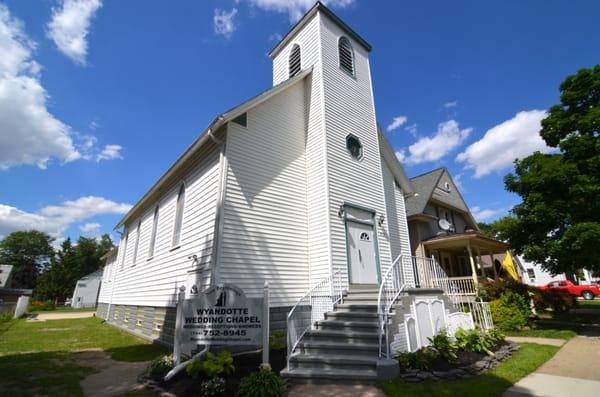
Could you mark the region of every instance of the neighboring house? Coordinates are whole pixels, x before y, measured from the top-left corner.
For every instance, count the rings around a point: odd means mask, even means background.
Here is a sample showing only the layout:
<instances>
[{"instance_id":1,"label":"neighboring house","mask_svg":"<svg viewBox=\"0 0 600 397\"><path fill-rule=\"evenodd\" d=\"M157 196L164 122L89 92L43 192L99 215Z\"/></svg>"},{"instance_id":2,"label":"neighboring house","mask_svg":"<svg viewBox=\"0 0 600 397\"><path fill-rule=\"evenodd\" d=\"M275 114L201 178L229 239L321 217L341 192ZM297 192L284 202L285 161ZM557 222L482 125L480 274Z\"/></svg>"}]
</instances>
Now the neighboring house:
<instances>
[{"instance_id":1,"label":"neighboring house","mask_svg":"<svg viewBox=\"0 0 600 397\"><path fill-rule=\"evenodd\" d=\"M95 307L97 304L99 291L101 286L101 282L103 273L103 269L100 269L83 277L77 281L73 294L71 305L74 308Z\"/></svg>"},{"instance_id":2,"label":"neighboring house","mask_svg":"<svg viewBox=\"0 0 600 397\"><path fill-rule=\"evenodd\" d=\"M324 6L318 2L269 53L273 63L273 87L217 117L183 154L115 226L124 229L117 254L107 259L97 313L112 323L141 335L171 343L174 324L174 307L180 286L185 286L187 296L210 285L228 283L238 285L250 297L262 297L264 283L269 281L272 329L285 328L287 312L310 287L338 271L344 285L367 284L375 287L400 253L410 254L404 197L413 193L411 184L383 134L377 129L369 61L370 45Z\"/></svg>"},{"instance_id":3,"label":"neighboring house","mask_svg":"<svg viewBox=\"0 0 600 397\"><path fill-rule=\"evenodd\" d=\"M412 255L423 257L434 257L440 264L450 279L457 285L462 284L474 294L476 284L479 278L497 278L498 269L490 264L498 259L494 255L504 254L509 247L506 243L489 238L481 234L476 222L451 176L446 168L440 168L410 179L416 194L407 198L406 204ZM487 272L483 257L487 257L489 273Z\"/></svg>"},{"instance_id":4,"label":"neighboring house","mask_svg":"<svg viewBox=\"0 0 600 397\"><path fill-rule=\"evenodd\" d=\"M11 288L13 266L9 265L0 265L0 313L14 313L20 297L29 297L33 294L31 289L25 289Z\"/></svg>"},{"instance_id":5,"label":"neighboring house","mask_svg":"<svg viewBox=\"0 0 600 397\"><path fill-rule=\"evenodd\" d=\"M9 265L0 265L0 288L6 288L10 287L10 282L11 284L13 266Z\"/></svg>"},{"instance_id":6,"label":"neighboring house","mask_svg":"<svg viewBox=\"0 0 600 397\"><path fill-rule=\"evenodd\" d=\"M531 262L526 261L523 257L518 257L524 269L523 278L524 283L534 286L540 286L545 285L552 281L570 279L581 285L588 285L594 282L598 282L600 279L599 277L594 277L592 272L586 269L582 269L580 274L581 278L576 275L566 275L565 273L553 274L543 269L541 265Z\"/></svg>"}]
</instances>

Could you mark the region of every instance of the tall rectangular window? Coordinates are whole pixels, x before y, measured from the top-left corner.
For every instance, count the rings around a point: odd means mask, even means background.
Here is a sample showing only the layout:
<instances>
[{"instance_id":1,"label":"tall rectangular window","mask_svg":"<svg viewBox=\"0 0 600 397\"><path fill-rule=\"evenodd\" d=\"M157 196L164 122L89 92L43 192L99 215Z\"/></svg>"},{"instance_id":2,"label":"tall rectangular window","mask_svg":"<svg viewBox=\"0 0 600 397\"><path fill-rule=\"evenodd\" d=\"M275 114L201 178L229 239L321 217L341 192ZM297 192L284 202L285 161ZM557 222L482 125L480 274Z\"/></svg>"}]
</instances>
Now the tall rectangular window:
<instances>
[{"instance_id":1,"label":"tall rectangular window","mask_svg":"<svg viewBox=\"0 0 600 397\"><path fill-rule=\"evenodd\" d=\"M159 206L157 205L154 212L153 219L153 223L150 240L149 247L149 257L153 257L154 253L156 239L158 222L159 212Z\"/></svg>"},{"instance_id":2,"label":"tall rectangular window","mask_svg":"<svg viewBox=\"0 0 600 397\"><path fill-rule=\"evenodd\" d=\"M185 196L185 185L182 185L178 193L176 205L176 209L175 218L173 238L172 245L174 247L179 246L181 234L183 215Z\"/></svg>"},{"instance_id":3,"label":"tall rectangular window","mask_svg":"<svg viewBox=\"0 0 600 397\"><path fill-rule=\"evenodd\" d=\"M136 232L136 238L135 242L133 255L132 266L136 266L135 265L137 261L137 257L139 242L140 236L141 220L139 220L137 225Z\"/></svg>"},{"instance_id":4,"label":"tall rectangular window","mask_svg":"<svg viewBox=\"0 0 600 397\"><path fill-rule=\"evenodd\" d=\"M123 255L120 270L123 271L124 269L124 264L125 264L127 248L129 235L129 231L127 231L125 237L125 239L123 243Z\"/></svg>"}]
</instances>

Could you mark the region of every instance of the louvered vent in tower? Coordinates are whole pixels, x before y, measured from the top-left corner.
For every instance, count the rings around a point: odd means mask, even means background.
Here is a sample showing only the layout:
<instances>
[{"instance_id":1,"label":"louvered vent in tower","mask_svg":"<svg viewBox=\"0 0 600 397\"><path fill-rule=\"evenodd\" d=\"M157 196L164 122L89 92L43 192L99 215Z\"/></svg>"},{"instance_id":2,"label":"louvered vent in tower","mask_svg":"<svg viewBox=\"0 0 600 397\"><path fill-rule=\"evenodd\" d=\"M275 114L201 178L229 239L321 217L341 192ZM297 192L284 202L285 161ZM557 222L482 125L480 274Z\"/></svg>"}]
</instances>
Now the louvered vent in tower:
<instances>
[{"instance_id":1,"label":"louvered vent in tower","mask_svg":"<svg viewBox=\"0 0 600 397\"><path fill-rule=\"evenodd\" d=\"M350 41L345 37L341 37L338 44L339 54L339 60L340 68L345 71L354 76L354 56L352 47Z\"/></svg>"},{"instance_id":2,"label":"louvered vent in tower","mask_svg":"<svg viewBox=\"0 0 600 397\"><path fill-rule=\"evenodd\" d=\"M290 53L289 60L289 78L296 76L301 70L301 55L300 46L297 44L295 44L292 49Z\"/></svg>"}]
</instances>

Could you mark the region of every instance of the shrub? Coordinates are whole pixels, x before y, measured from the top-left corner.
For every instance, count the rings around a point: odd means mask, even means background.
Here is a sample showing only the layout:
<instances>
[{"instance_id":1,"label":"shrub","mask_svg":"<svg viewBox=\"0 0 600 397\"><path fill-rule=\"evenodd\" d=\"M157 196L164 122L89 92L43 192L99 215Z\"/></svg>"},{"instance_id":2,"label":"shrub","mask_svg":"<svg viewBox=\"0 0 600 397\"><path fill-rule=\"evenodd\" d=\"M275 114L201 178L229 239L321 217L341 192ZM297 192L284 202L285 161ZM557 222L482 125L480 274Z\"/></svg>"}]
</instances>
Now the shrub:
<instances>
[{"instance_id":1,"label":"shrub","mask_svg":"<svg viewBox=\"0 0 600 397\"><path fill-rule=\"evenodd\" d=\"M281 377L269 369L267 368L262 368L257 372L255 372L241 379L239 389L237 395L240 397L280 397L285 391L285 383Z\"/></svg>"},{"instance_id":2,"label":"shrub","mask_svg":"<svg viewBox=\"0 0 600 397\"><path fill-rule=\"evenodd\" d=\"M523 296L511 291L506 291L497 299L493 300L490 304L490 309L495 326L502 330L517 330L526 325L527 325L529 317L531 313L528 302Z\"/></svg>"},{"instance_id":3,"label":"shrub","mask_svg":"<svg viewBox=\"0 0 600 397\"><path fill-rule=\"evenodd\" d=\"M530 298L530 291L536 290L527 285L511 279L506 280L497 280L488 282L484 282L479 285L478 292L478 297L482 298L485 301L491 301L500 298L505 292L511 292L520 295L528 302Z\"/></svg>"},{"instance_id":4,"label":"shrub","mask_svg":"<svg viewBox=\"0 0 600 397\"><path fill-rule=\"evenodd\" d=\"M0 313L0 324L6 323L12 320L13 316L13 314L9 313Z\"/></svg>"},{"instance_id":5,"label":"shrub","mask_svg":"<svg viewBox=\"0 0 600 397\"><path fill-rule=\"evenodd\" d=\"M505 335L498 329L494 328L486 332L484 336L492 345L497 344L497 343L502 341L505 339Z\"/></svg>"},{"instance_id":6,"label":"shrub","mask_svg":"<svg viewBox=\"0 0 600 397\"><path fill-rule=\"evenodd\" d=\"M287 346L286 336L285 332L281 331L282 330L278 330L272 332L269 338L269 345L271 350L282 350L286 348Z\"/></svg>"},{"instance_id":7,"label":"shrub","mask_svg":"<svg viewBox=\"0 0 600 397\"><path fill-rule=\"evenodd\" d=\"M468 352L481 353L490 355L494 354L489 349L495 345L495 342L493 342L489 339L480 334L477 330L471 330L467 331L461 328L455 334L455 338L457 347L461 350Z\"/></svg>"},{"instance_id":8,"label":"shrub","mask_svg":"<svg viewBox=\"0 0 600 397\"><path fill-rule=\"evenodd\" d=\"M162 380L167 373L173 368L175 363L173 355L165 355L155 358L151 363L148 369L148 374L150 378L157 380Z\"/></svg>"},{"instance_id":9,"label":"shrub","mask_svg":"<svg viewBox=\"0 0 600 397\"><path fill-rule=\"evenodd\" d=\"M29 304L28 310L29 312L40 311L51 311L56 310L56 306L53 301L49 300L45 301L34 301Z\"/></svg>"},{"instance_id":10,"label":"shrub","mask_svg":"<svg viewBox=\"0 0 600 397\"><path fill-rule=\"evenodd\" d=\"M431 364L438 356L436 351L429 347L424 347L414 352L403 352L398 355L397 359L401 368L407 369L424 370L428 370Z\"/></svg>"},{"instance_id":11,"label":"shrub","mask_svg":"<svg viewBox=\"0 0 600 397\"><path fill-rule=\"evenodd\" d=\"M576 305L576 298L565 292L544 292L537 290L532 292L532 297L535 309L540 311L550 309L555 312L567 312Z\"/></svg>"},{"instance_id":12,"label":"shrub","mask_svg":"<svg viewBox=\"0 0 600 397\"><path fill-rule=\"evenodd\" d=\"M225 380L219 377L215 377L205 381L201 383L200 388L200 395L204 397L217 397L225 395Z\"/></svg>"},{"instance_id":13,"label":"shrub","mask_svg":"<svg viewBox=\"0 0 600 397\"><path fill-rule=\"evenodd\" d=\"M442 330L436 335L431 338L427 338L430 342L430 348L435 351L436 355L447 360L445 361L452 362L457 359L457 351L458 349L454 341L448 336L446 331Z\"/></svg>"},{"instance_id":14,"label":"shrub","mask_svg":"<svg viewBox=\"0 0 600 397\"><path fill-rule=\"evenodd\" d=\"M226 351L221 351L217 356L211 352L208 352L206 358L202 360L197 360L191 363L186 367L186 371L190 377L195 378L199 377L200 372L204 373L207 377L212 378L220 377L222 375L230 375L235 369L233 362L233 358L230 352Z\"/></svg>"}]
</instances>

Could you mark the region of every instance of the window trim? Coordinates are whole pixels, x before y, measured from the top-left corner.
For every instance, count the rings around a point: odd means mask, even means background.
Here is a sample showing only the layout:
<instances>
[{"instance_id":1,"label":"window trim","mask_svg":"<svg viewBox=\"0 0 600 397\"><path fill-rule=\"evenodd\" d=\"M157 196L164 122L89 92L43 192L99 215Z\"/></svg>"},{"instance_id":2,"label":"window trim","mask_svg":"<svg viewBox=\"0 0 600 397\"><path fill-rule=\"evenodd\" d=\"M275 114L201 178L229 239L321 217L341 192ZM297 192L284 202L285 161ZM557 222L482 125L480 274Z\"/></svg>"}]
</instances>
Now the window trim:
<instances>
[{"instance_id":1,"label":"window trim","mask_svg":"<svg viewBox=\"0 0 600 397\"><path fill-rule=\"evenodd\" d=\"M338 40L338 65L341 70L350 76L356 79L356 61L354 49L352 44L350 40L347 36L340 36ZM352 65L352 69L351 71L342 66L342 62L341 51L342 45L341 47L342 42L348 43L347 44L350 52Z\"/></svg>"},{"instance_id":2,"label":"window trim","mask_svg":"<svg viewBox=\"0 0 600 397\"><path fill-rule=\"evenodd\" d=\"M156 241L158 224L159 216L159 205L156 205L153 214L153 221L151 234L150 238L148 256L148 260L152 259L154 255Z\"/></svg>"},{"instance_id":3,"label":"window trim","mask_svg":"<svg viewBox=\"0 0 600 397\"><path fill-rule=\"evenodd\" d=\"M124 244L123 255L121 263L120 270L122 272L124 270L126 258L127 249L129 237L129 229L126 229L125 236Z\"/></svg>"},{"instance_id":4,"label":"window trim","mask_svg":"<svg viewBox=\"0 0 600 397\"><path fill-rule=\"evenodd\" d=\"M176 199L176 203L175 216L173 229L171 249L173 249L180 246L182 230L183 230L183 216L185 208L185 195L186 187L185 183L182 183L178 191Z\"/></svg>"},{"instance_id":5,"label":"window trim","mask_svg":"<svg viewBox=\"0 0 600 397\"><path fill-rule=\"evenodd\" d=\"M131 268L135 266L137 262L137 258L139 245L140 236L141 224L141 218L138 222L136 229L136 240L134 245L134 249Z\"/></svg>"},{"instance_id":6,"label":"window trim","mask_svg":"<svg viewBox=\"0 0 600 397\"><path fill-rule=\"evenodd\" d=\"M360 161L364 158L364 147L359 137L351 133L350 133L346 135L345 142L345 146L346 150L350 155L350 156L353 160ZM348 142L350 138L356 139L358 142L360 146L360 152L358 156L356 157L354 156L348 146Z\"/></svg>"}]
</instances>

